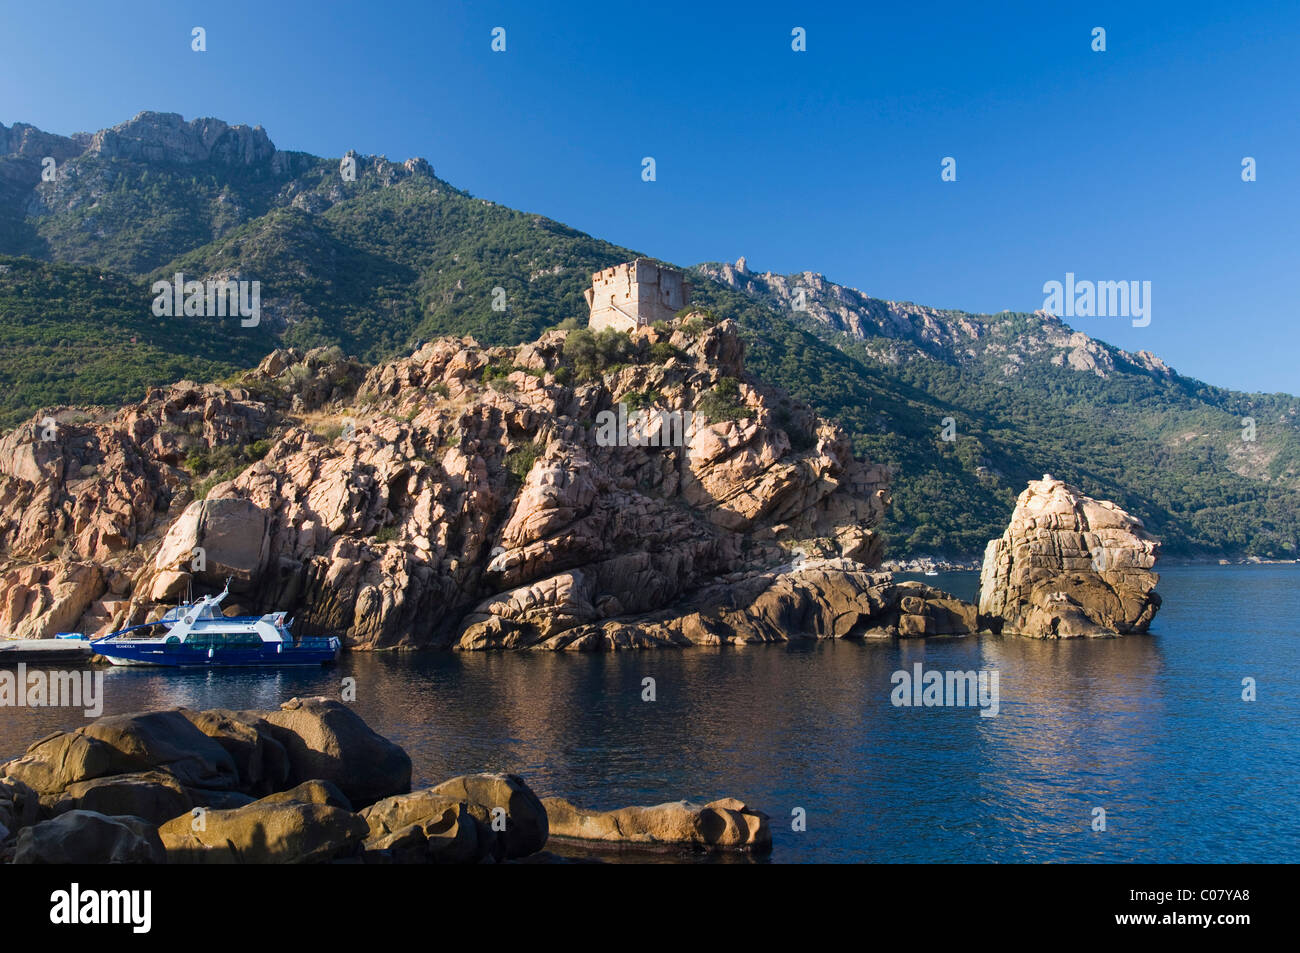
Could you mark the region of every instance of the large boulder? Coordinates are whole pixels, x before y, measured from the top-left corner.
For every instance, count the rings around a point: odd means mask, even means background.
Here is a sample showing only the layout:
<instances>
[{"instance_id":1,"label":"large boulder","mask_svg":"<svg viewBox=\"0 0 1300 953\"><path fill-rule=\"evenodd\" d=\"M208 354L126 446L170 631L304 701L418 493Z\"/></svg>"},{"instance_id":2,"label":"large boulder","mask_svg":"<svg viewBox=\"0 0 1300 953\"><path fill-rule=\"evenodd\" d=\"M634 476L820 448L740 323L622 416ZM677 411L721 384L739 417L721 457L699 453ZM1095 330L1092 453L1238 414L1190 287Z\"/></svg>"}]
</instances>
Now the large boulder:
<instances>
[{"instance_id":1,"label":"large boulder","mask_svg":"<svg viewBox=\"0 0 1300 953\"><path fill-rule=\"evenodd\" d=\"M479 774L456 777L431 788L384 799L361 812L370 829L367 851L392 853L397 861L461 863L484 859L503 860L524 857L540 851L548 838L547 816L540 800L521 778L512 774Z\"/></svg>"},{"instance_id":2,"label":"large boulder","mask_svg":"<svg viewBox=\"0 0 1300 953\"><path fill-rule=\"evenodd\" d=\"M166 857L162 843L154 826L143 819L132 817L111 817L91 811L75 810L23 829L19 832L13 856L13 864L152 864L166 862Z\"/></svg>"},{"instance_id":3,"label":"large boulder","mask_svg":"<svg viewBox=\"0 0 1300 953\"><path fill-rule=\"evenodd\" d=\"M22 828L36 823L40 816L39 794L15 778L0 777L0 843L7 841Z\"/></svg>"},{"instance_id":4,"label":"large boulder","mask_svg":"<svg viewBox=\"0 0 1300 953\"><path fill-rule=\"evenodd\" d=\"M169 528L154 558L151 573L147 575L150 599L165 600L176 596L194 565L194 553L201 550L204 558L202 572L194 573L194 578L206 583L216 585L233 576L239 588L245 588L258 578L268 560L268 515L250 500L239 498L209 498L192 502Z\"/></svg>"},{"instance_id":5,"label":"large boulder","mask_svg":"<svg viewBox=\"0 0 1300 953\"><path fill-rule=\"evenodd\" d=\"M200 731L218 743L232 758L239 774L241 791L260 796L282 789L289 779L290 767L288 755L283 745L272 736L270 726L254 712L238 712L222 709L213 709L197 712L182 708L181 713Z\"/></svg>"},{"instance_id":6,"label":"large boulder","mask_svg":"<svg viewBox=\"0 0 1300 953\"><path fill-rule=\"evenodd\" d=\"M372 836L384 837L422 821L441 816L447 810L462 802L449 795L435 794L433 788L429 788L383 799L363 809L360 814L367 820Z\"/></svg>"},{"instance_id":7,"label":"large boulder","mask_svg":"<svg viewBox=\"0 0 1300 953\"><path fill-rule=\"evenodd\" d=\"M479 822L498 834L504 858L509 859L521 857L537 852L544 847L549 833L547 813L540 800L518 775L500 773L467 775L453 778L432 788L433 795L443 795L468 806L470 812Z\"/></svg>"},{"instance_id":8,"label":"large boulder","mask_svg":"<svg viewBox=\"0 0 1300 953\"><path fill-rule=\"evenodd\" d=\"M411 760L401 747L374 732L360 716L341 702L324 698L293 699L282 705L279 711L253 713L269 726L269 733L285 749L289 766L287 783L293 786L312 779L331 781L355 805L364 806L391 795L409 792L411 779Z\"/></svg>"},{"instance_id":9,"label":"large boulder","mask_svg":"<svg viewBox=\"0 0 1300 953\"><path fill-rule=\"evenodd\" d=\"M156 771L105 776L70 784L52 805L52 812L57 815L76 809L111 816L136 816L157 825L189 811L195 806L195 801L185 787L169 774Z\"/></svg>"},{"instance_id":10,"label":"large boulder","mask_svg":"<svg viewBox=\"0 0 1300 953\"><path fill-rule=\"evenodd\" d=\"M291 789L275 793L259 799L262 804L290 803L317 804L327 805L351 812L354 808L349 799L332 782L320 780L311 780L302 783Z\"/></svg>"},{"instance_id":11,"label":"large boulder","mask_svg":"<svg viewBox=\"0 0 1300 953\"><path fill-rule=\"evenodd\" d=\"M560 838L652 847L687 847L704 850L730 849L764 853L771 850L771 834L767 815L749 808L739 799L725 798L698 807L685 801L667 803L649 807L627 807L609 811L598 811L581 808L562 798L553 797L542 800L549 819L551 835Z\"/></svg>"},{"instance_id":12,"label":"large boulder","mask_svg":"<svg viewBox=\"0 0 1300 953\"><path fill-rule=\"evenodd\" d=\"M199 815L182 815L161 826L158 832L171 862L212 864L249 863L323 863L356 855L370 831L364 819L343 807L321 802L321 795L330 796L327 789L309 785L296 794L285 797L275 795L232 810L209 810Z\"/></svg>"},{"instance_id":13,"label":"large boulder","mask_svg":"<svg viewBox=\"0 0 1300 953\"><path fill-rule=\"evenodd\" d=\"M240 777L232 757L218 743L195 727L179 709L155 712L102 717L90 725L72 732L58 732L34 743L24 756L3 766L1 774L24 782L44 797L60 794L72 784L108 775L161 770L187 787L221 791L236 790Z\"/></svg>"},{"instance_id":14,"label":"large boulder","mask_svg":"<svg viewBox=\"0 0 1300 953\"><path fill-rule=\"evenodd\" d=\"M504 843L490 827L476 818L467 804L426 791L384 800L363 812L371 833L364 844L368 858L382 858L399 863L442 863L459 864L501 859L504 855Z\"/></svg>"},{"instance_id":15,"label":"large boulder","mask_svg":"<svg viewBox=\"0 0 1300 953\"><path fill-rule=\"evenodd\" d=\"M1045 475L1042 480L1032 481L1018 499L1011 521L1001 538L988 542L981 573L978 606L982 620L997 631L1040 638L1108 636L1145 632L1162 602L1154 589L1159 577L1151 570L1159 556L1160 544L1146 533L1141 521L1110 502L1092 499L1064 482Z\"/></svg>"}]
</instances>

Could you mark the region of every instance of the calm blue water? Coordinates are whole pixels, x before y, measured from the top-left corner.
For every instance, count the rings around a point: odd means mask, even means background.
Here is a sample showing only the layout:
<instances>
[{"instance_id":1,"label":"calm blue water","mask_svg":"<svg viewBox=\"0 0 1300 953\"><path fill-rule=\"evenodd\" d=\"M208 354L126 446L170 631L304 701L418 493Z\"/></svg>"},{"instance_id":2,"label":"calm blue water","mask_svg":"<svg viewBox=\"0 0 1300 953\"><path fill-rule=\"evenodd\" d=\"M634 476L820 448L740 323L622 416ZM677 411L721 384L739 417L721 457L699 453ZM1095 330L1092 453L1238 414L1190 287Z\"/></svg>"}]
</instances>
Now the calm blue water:
<instances>
[{"instance_id":1,"label":"calm blue water","mask_svg":"<svg viewBox=\"0 0 1300 953\"><path fill-rule=\"evenodd\" d=\"M594 808L735 795L773 816L774 861L1033 861L1187 862L1300 861L1300 594L1300 566L1173 568L1161 573L1165 603L1148 637L1054 643L992 637L893 644L824 643L597 655L497 654L356 655L321 671L186 673L115 669L105 679L109 714L164 706L268 708L296 694L336 694L343 675L357 678L359 714L411 752L417 785L480 769L517 771L542 795L560 794ZM927 669L992 669L1000 672L1000 715L981 718L975 708L893 708L890 674L920 661ZM85 724L76 712L0 709L0 757L11 757L50 729ZM976 586L975 573L926 578L927 582L969 598ZM1241 701L1241 680L1256 678L1258 701ZM642 678L656 679L657 701L642 702ZM795 807L807 811L807 831L790 830ZM1107 831L1090 829L1096 806L1107 811Z\"/></svg>"}]
</instances>

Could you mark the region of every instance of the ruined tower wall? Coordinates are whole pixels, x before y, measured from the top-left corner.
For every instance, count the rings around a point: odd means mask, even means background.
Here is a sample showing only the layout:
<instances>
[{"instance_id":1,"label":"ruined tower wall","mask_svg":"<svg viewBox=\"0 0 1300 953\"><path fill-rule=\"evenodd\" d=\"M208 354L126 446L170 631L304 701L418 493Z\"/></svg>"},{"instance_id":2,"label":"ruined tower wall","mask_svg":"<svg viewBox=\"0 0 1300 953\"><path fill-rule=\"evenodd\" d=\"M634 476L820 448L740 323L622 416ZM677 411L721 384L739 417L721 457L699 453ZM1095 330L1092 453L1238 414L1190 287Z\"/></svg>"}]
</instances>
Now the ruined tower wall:
<instances>
[{"instance_id":1,"label":"ruined tower wall","mask_svg":"<svg viewBox=\"0 0 1300 953\"><path fill-rule=\"evenodd\" d=\"M585 292L590 309L589 327L594 331L609 327L626 331L672 318L686 305L689 295L689 285L676 270L665 268L650 260L639 259L594 273L591 287Z\"/></svg>"}]
</instances>

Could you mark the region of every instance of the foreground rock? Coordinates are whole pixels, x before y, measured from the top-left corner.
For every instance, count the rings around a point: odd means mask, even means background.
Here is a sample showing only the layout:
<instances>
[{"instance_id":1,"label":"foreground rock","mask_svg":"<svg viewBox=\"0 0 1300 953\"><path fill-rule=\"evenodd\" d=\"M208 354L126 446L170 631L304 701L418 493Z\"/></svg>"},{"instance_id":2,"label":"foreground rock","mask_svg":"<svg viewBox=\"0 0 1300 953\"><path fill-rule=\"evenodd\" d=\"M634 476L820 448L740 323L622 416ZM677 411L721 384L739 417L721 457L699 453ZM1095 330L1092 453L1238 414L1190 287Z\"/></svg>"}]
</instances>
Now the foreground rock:
<instances>
[{"instance_id":1,"label":"foreground rock","mask_svg":"<svg viewBox=\"0 0 1300 953\"><path fill-rule=\"evenodd\" d=\"M8 840L22 828L36 823L40 817L40 806L38 794L16 779L0 777L0 845Z\"/></svg>"},{"instance_id":2,"label":"foreground rock","mask_svg":"<svg viewBox=\"0 0 1300 953\"><path fill-rule=\"evenodd\" d=\"M346 705L336 701L316 698L304 700L295 699L282 705L280 710L266 713L263 718L272 737L282 745L288 757L288 784L298 784L314 778L332 782L358 806L370 804L396 791L409 791L411 779L411 760L400 747L376 733Z\"/></svg>"},{"instance_id":3,"label":"foreground rock","mask_svg":"<svg viewBox=\"0 0 1300 953\"><path fill-rule=\"evenodd\" d=\"M156 828L144 819L130 816L108 816L92 811L74 810L53 819L25 828L19 833L12 860L17 864L153 864L165 862L166 856Z\"/></svg>"},{"instance_id":4,"label":"foreground rock","mask_svg":"<svg viewBox=\"0 0 1300 953\"><path fill-rule=\"evenodd\" d=\"M1032 482L1019 497L1010 524L1001 538L988 543L980 578L979 613L988 626L1003 632L1041 638L1062 638L1108 636L1145 632L1162 601L1154 589L1159 577L1151 571L1159 554L1159 543L1145 532L1142 522L1110 502L1094 500L1068 484L1048 477Z\"/></svg>"},{"instance_id":5,"label":"foreground rock","mask_svg":"<svg viewBox=\"0 0 1300 953\"><path fill-rule=\"evenodd\" d=\"M542 800L554 837L648 847L689 847L697 849L728 849L765 853L772 849L768 815L750 809L740 800L729 798L714 801L701 807L682 801L647 807L627 807L605 812L583 809L562 798L551 797Z\"/></svg>"},{"instance_id":6,"label":"foreground rock","mask_svg":"<svg viewBox=\"0 0 1300 953\"><path fill-rule=\"evenodd\" d=\"M33 743L23 756L0 767L0 779L31 789L49 814L84 809L139 816L159 824L195 807L230 809L312 779L334 783L351 802L360 805L410 790L411 760L400 747L374 733L356 713L337 701L322 699L292 700L273 712L215 710L196 714L185 709L106 717L73 732L59 732Z\"/></svg>"},{"instance_id":7,"label":"foreground rock","mask_svg":"<svg viewBox=\"0 0 1300 953\"><path fill-rule=\"evenodd\" d=\"M345 797L329 782L311 781L287 792L275 794L236 809L207 811L195 816L187 813L164 824L157 830L170 862L215 864L320 863L348 858L359 853L369 830L364 819L353 813Z\"/></svg>"},{"instance_id":8,"label":"foreground rock","mask_svg":"<svg viewBox=\"0 0 1300 953\"><path fill-rule=\"evenodd\" d=\"M368 863L381 864L557 863L597 858L564 856L544 850L552 831L547 804L553 804L565 837L584 841L766 852L771 843L766 816L731 798L696 807L683 802L603 813L585 811L557 798L543 803L520 776L505 773L461 775L420 791L410 792L411 760L399 747L374 733L359 717L338 702L315 698L285 702L278 711L174 710L107 717L75 732L58 732L32 744L25 755L0 766L0 862L43 864L96 863L268 864Z\"/></svg>"},{"instance_id":9,"label":"foreground rock","mask_svg":"<svg viewBox=\"0 0 1300 953\"><path fill-rule=\"evenodd\" d=\"M538 852L545 846L549 833L547 813L542 803L519 776L507 774L483 774L458 777L426 790L383 800L362 813L371 833L366 848L375 852L389 851L398 862L466 862L472 860L501 860L521 858Z\"/></svg>"}]
</instances>

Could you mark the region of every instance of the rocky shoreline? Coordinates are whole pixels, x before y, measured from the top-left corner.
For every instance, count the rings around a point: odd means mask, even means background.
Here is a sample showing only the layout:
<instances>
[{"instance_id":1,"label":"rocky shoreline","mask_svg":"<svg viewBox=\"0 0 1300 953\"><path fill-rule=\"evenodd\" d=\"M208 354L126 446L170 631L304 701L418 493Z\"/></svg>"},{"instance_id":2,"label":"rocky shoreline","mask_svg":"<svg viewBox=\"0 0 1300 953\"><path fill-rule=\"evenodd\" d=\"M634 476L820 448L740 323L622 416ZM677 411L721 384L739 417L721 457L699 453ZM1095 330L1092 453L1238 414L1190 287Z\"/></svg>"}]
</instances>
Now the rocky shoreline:
<instances>
[{"instance_id":1,"label":"rocky shoreline","mask_svg":"<svg viewBox=\"0 0 1300 953\"><path fill-rule=\"evenodd\" d=\"M888 470L852 456L850 436L787 395L745 374L742 342L733 323L694 316L619 336L555 330L521 347L483 348L471 339L431 341L406 358L368 369L327 349L273 352L256 369L225 385L178 383L119 411L54 409L0 438L0 631L28 639L73 630L94 635L153 620L188 592L215 591L231 579L230 611L245 614L284 609L297 621L296 634L338 634L349 649L464 647L507 641L493 627L530 630L529 645L575 629L571 642L591 649L613 619L625 621L692 599L705 586L814 559L848 559L869 571L879 563L882 542L876 531L888 503ZM689 415L688 431L662 445L601 440L597 421L640 409Z\"/></svg>"},{"instance_id":2,"label":"rocky shoreline","mask_svg":"<svg viewBox=\"0 0 1300 953\"><path fill-rule=\"evenodd\" d=\"M345 704L324 698L294 699L274 711L189 710L184 708L106 717L73 732L58 732L34 742L23 756L0 766L0 862L18 864L111 863L349 863L388 864L598 861L610 849L635 852L726 851L761 857L772 849L768 816L731 797L700 805L678 802L608 811L585 810L561 798L540 798L515 774L469 774L412 792L410 756L374 731Z\"/></svg>"},{"instance_id":3,"label":"rocky shoreline","mask_svg":"<svg viewBox=\"0 0 1300 953\"><path fill-rule=\"evenodd\" d=\"M883 542L876 530L890 501L888 468L853 457L848 435L789 396L745 375L742 342L733 323L695 315L622 334L556 330L517 348L482 348L471 339L431 341L407 358L368 369L334 351L275 351L256 369L225 385L181 382L120 411L52 412L0 437L0 632L35 640L73 629L92 636L155 620L188 591L214 591L230 580L229 615L283 610L295 617L295 635L335 634L351 650L435 648L595 651L818 638L920 637L1010 632L1044 638L1144 632L1159 603L1150 569L1159 550L1134 517L1045 476L1022 494L1006 534L985 554L978 605L880 571ZM687 415L680 440L607 444L595 421L625 414L631 406Z\"/></svg>"}]
</instances>

